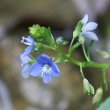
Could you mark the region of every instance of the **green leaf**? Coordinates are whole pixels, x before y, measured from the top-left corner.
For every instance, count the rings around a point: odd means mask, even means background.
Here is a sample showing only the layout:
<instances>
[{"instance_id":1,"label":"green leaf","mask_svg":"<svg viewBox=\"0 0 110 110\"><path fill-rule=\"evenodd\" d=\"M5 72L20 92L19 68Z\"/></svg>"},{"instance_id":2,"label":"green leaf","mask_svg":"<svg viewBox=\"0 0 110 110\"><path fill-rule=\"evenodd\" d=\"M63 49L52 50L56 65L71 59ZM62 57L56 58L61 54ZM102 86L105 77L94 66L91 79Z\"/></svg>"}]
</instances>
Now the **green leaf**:
<instances>
[{"instance_id":1,"label":"green leaf","mask_svg":"<svg viewBox=\"0 0 110 110\"><path fill-rule=\"evenodd\" d=\"M78 37L82 29L83 25L82 21L80 20L77 24L77 25L74 32L73 33L73 38L74 38Z\"/></svg>"},{"instance_id":2,"label":"green leaf","mask_svg":"<svg viewBox=\"0 0 110 110\"><path fill-rule=\"evenodd\" d=\"M110 57L110 53L107 52L102 50L97 49L96 51L99 56L105 59L109 59Z\"/></svg>"},{"instance_id":3,"label":"green leaf","mask_svg":"<svg viewBox=\"0 0 110 110\"><path fill-rule=\"evenodd\" d=\"M95 109L98 110L110 110L110 97L108 98L101 104L99 108Z\"/></svg>"}]
</instances>

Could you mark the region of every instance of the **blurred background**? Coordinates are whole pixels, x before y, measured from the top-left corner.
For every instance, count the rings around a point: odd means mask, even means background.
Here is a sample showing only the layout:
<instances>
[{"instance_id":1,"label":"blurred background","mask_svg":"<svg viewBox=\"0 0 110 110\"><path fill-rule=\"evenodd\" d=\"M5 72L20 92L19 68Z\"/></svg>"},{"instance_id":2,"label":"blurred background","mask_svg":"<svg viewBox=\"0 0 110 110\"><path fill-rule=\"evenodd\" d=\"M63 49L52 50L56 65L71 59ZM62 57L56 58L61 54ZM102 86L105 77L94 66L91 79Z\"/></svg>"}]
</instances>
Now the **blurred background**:
<instances>
[{"instance_id":1,"label":"blurred background","mask_svg":"<svg viewBox=\"0 0 110 110\"><path fill-rule=\"evenodd\" d=\"M77 23L85 14L89 14L89 20L92 20L98 22L98 28L96 32L100 42L96 42L92 50L91 55L94 60L101 63L105 62L110 63L108 60L104 60L96 54L95 49L99 49L107 51L110 53L110 0L0 0L0 110L94 110L94 105L92 105L92 96L88 96L83 93L82 80L79 70L75 65L67 64L59 65L61 72L61 76L57 79L53 79L50 84L46 85L40 80L36 78L32 78L24 79L21 76L21 64L19 59L19 55L23 52L24 46L20 43L22 36L28 36L28 28L34 24L39 24L45 26L50 26L53 34L55 38L61 35L62 36L69 41L70 41L72 37L72 33ZM85 75L93 85L97 88L100 84L100 78L101 70L87 69L84 71ZM79 58L84 59L81 48L80 47L75 54ZM110 84L110 71L108 70L107 78ZM64 50L68 48L69 44L67 47L63 48ZM55 54L47 52L50 54ZM108 92L107 95L110 95Z\"/></svg>"}]
</instances>

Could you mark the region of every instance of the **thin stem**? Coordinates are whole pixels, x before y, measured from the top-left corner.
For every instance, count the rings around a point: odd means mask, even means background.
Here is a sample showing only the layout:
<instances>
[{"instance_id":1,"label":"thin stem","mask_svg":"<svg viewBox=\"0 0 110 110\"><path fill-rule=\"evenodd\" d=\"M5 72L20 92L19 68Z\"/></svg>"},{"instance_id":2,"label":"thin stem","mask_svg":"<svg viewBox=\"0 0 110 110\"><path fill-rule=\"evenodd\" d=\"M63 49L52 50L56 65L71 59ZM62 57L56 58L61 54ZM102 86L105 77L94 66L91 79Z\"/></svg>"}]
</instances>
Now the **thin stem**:
<instances>
[{"instance_id":1,"label":"thin stem","mask_svg":"<svg viewBox=\"0 0 110 110\"><path fill-rule=\"evenodd\" d=\"M90 60L90 52L92 47L94 43L94 42L95 41L91 40L88 46L87 51L87 55Z\"/></svg>"},{"instance_id":2,"label":"thin stem","mask_svg":"<svg viewBox=\"0 0 110 110\"><path fill-rule=\"evenodd\" d=\"M76 43L72 46L70 51L69 52L69 56L71 56L72 52L79 46L82 44L79 42Z\"/></svg>"},{"instance_id":3,"label":"thin stem","mask_svg":"<svg viewBox=\"0 0 110 110\"><path fill-rule=\"evenodd\" d=\"M107 80L106 69L104 69L106 68L102 69L102 86L105 91L108 90L108 84Z\"/></svg>"},{"instance_id":4,"label":"thin stem","mask_svg":"<svg viewBox=\"0 0 110 110\"><path fill-rule=\"evenodd\" d=\"M69 51L68 53L70 56L71 50L71 48L74 41L74 37L73 37L69 47Z\"/></svg>"},{"instance_id":5,"label":"thin stem","mask_svg":"<svg viewBox=\"0 0 110 110\"><path fill-rule=\"evenodd\" d=\"M89 62L90 60L87 55L84 44L82 44L82 47L84 55L87 61Z\"/></svg>"},{"instance_id":6,"label":"thin stem","mask_svg":"<svg viewBox=\"0 0 110 110\"><path fill-rule=\"evenodd\" d=\"M42 46L44 46L46 48L51 49L55 51L58 51L56 52L61 54L61 56L65 57L65 59L69 62L78 66L80 66L81 64L82 68L92 67L90 68L102 68L100 69L104 68L102 69L106 68L106 69L110 68L110 64L105 64L97 63L92 61L88 62L84 61L84 62L76 60L77 59L72 58L64 53L63 53L61 49L60 51L60 48L56 46L56 47L53 48L53 47L42 44Z\"/></svg>"},{"instance_id":7,"label":"thin stem","mask_svg":"<svg viewBox=\"0 0 110 110\"><path fill-rule=\"evenodd\" d=\"M80 72L83 79L85 78L84 75L81 64L80 65Z\"/></svg>"}]
</instances>

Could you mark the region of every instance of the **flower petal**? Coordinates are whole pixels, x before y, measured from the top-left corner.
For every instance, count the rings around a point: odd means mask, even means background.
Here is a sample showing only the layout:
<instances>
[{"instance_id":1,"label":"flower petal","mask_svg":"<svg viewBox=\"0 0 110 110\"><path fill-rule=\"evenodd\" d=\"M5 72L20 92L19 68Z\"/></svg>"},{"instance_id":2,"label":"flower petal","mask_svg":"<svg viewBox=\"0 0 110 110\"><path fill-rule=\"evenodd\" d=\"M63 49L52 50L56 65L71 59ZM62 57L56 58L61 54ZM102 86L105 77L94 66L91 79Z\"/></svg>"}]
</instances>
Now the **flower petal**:
<instances>
[{"instance_id":1,"label":"flower petal","mask_svg":"<svg viewBox=\"0 0 110 110\"><path fill-rule=\"evenodd\" d=\"M30 60L31 62L31 57L25 54L25 52L20 55L20 59L23 64L28 63Z\"/></svg>"},{"instance_id":2,"label":"flower petal","mask_svg":"<svg viewBox=\"0 0 110 110\"><path fill-rule=\"evenodd\" d=\"M45 54L42 54L38 56L38 63L42 65L48 64L50 67L52 65L52 61L50 57L49 56Z\"/></svg>"},{"instance_id":3,"label":"flower petal","mask_svg":"<svg viewBox=\"0 0 110 110\"><path fill-rule=\"evenodd\" d=\"M44 73L43 78L43 82L47 84L51 79L51 74L47 73Z\"/></svg>"},{"instance_id":4,"label":"flower petal","mask_svg":"<svg viewBox=\"0 0 110 110\"><path fill-rule=\"evenodd\" d=\"M26 37L22 37L21 43L28 45L35 45L35 43L34 39L30 36Z\"/></svg>"},{"instance_id":5,"label":"flower petal","mask_svg":"<svg viewBox=\"0 0 110 110\"><path fill-rule=\"evenodd\" d=\"M25 49L25 54L30 54L32 51L34 47L33 45L29 46Z\"/></svg>"},{"instance_id":6,"label":"flower petal","mask_svg":"<svg viewBox=\"0 0 110 110\"><path fill-rule=\"evenodd\" d=\"M87 23L84 27L82 31L89 31L93 30L97 28L98 24L94 22L90 22L88 23Z\"/></svg>"},{"instance_id":7,"label":"flower petal","mask_svg":"<svg viewBox=\"0 0 110 110\"><path fill-rule=\"evenodd\" d=\"M31 45L35 45L35 43L34 39L30 36L27 37L27 38L31 43Z\"/></svg>"},{"instance_id":8,"label":"flower petal","mask_svg":"<svg viewBox=\"0 0 110 110\"><path fill-rule=\"evenodd\" d=\"M51 74L52 76L57 78L58 77L60 76L60 72L58 66L53 62L52 66L51 67L52 69Z\"/></svg>"},{"instance_id":9,"label":"flower petal","mask_svg":"<svg viewBox=\"0 0 110 110\"><path fill-rule=\"evenodd\" d=\"M84 25L87 23L88 19L88 15L86 14L81 21L82 21Z\"/></svg>"},{"instance_id":10,"label":"flower petal","mask_svg":"<svg viewBox=\"0 0 110 110\"><path fill-rule=\"evenodd\" d=\"M92 40L97 41L98 41L98 38L96 34L92 32L87 32L83 35L86 37Z\"/></svg>"},{"instance_id":11,"label":"flower petal","mask_svg":"<svg viewBox=\"0 0 110 110\"><path fill-rule=\"evenodd\" d=\"M22 77L24 78L28 78L30 74L29 70L31 65L27 64L26 64L24 65L23 65L22 70L21 74L22 72Z\"/></svg>"},{"instance_id":12,"label":"flower petal","mask_svg":"<svg viewBox=\"0 0 110 110\"><path fill-rule=\"evenodd\" d=\"M35 63L31 66L30 71L30 75L34 77L38 77L42 75L41 74L42 69L41 65L38 64L40 63Z\"/></svg>"}]
</instances>

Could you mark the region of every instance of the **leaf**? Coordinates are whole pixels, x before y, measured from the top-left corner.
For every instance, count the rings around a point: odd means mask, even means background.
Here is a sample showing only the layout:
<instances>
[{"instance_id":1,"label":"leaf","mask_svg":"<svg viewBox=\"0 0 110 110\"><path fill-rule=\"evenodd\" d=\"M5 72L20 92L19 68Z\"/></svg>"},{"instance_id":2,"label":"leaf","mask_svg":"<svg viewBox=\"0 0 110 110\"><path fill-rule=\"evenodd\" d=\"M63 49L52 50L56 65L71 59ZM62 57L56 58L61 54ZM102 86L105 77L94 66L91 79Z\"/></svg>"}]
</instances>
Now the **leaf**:
<instances>
[{"instance_id":1,"label":"leaf","mask_svg":"<svg viewBox=\"0 0 110 110\"><path fill-rule=\"evenodd\" d=\"M110 97L108 98L101 104L99 108L95 109L98 110L110 110Z\"/></svg>"},{"instance_id":2,"label":"leaf","mask_svg":"<svg viewBox=\"0 0 110 110\"><path fill-rule=\"evenodd\" d=\"M110 57L110 53L107 52L102 50L97 49L96 51L98 55L105 59L109 59Z\"/></svg>"}]
</instances>

